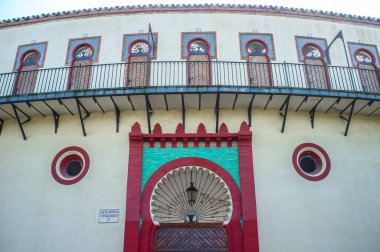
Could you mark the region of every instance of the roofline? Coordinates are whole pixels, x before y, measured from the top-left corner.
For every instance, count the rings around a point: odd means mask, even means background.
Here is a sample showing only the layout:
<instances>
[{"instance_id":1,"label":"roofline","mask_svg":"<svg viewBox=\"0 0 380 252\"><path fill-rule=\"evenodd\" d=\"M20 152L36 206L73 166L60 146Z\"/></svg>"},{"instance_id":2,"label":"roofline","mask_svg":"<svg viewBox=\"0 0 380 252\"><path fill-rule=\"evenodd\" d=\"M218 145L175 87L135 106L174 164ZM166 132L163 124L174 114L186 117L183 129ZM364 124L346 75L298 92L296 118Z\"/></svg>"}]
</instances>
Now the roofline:
<instances>
[{"instance_id":1,"label":"roofline","mask_svg":"<svg viewBox=\"0 0 380 252\"><path fill-rule=\"evenodd\" d=\"M2 28L25 25L58 20L76 18L81 18L114 15L120 15L156 13L179 12L209 12L221 13L225 12L229 13L258 14L280 16L297 17L311 19L324 20L336 22L342 22L363 25L380 26L380 18L366 17L340 13L299 8L293 8L273 6L254 5L216 4L186 4L178 5L173 4L171 5L165 4L155 5L120 6L99 8L92 8L79 10L56 12L49 14L34 15L25 17L9 19L0 21L0 29Z\"/></svg>"}]
</instances>

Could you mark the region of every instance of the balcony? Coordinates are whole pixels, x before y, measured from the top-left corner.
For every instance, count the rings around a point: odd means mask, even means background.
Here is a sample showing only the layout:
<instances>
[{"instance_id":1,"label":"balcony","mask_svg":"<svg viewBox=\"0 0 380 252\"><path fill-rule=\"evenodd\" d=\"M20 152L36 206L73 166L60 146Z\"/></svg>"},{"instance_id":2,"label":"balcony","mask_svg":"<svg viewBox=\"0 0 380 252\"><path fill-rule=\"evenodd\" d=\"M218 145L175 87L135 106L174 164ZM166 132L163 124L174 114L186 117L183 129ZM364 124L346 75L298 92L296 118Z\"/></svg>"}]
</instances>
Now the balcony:
<instances>
[{"instance_id":1,"label":"balcony","mask_svg":"<svg viewBox=\"0 0 380 252\"><path fill-rule=\"evenodd\" d=\"M62 114L79 114L85 135L83 120L92 112L116 111L118 126L120 111L129 110L145 109L150 124L150 114L155 109L183 109L183 123L185 123L185 110L189 108L199 109L214 108L219 115L219 109L232 109L243 108L248 110L248 120L251 124L251 109L256 108L279 110L284 117L283 132L285 126L287 110L309 112L313 128L315 112L337 112L349 123L352 115L359 114L371 116L380 114L380 99L379 72L369 69L335 66L311 65L288 63L258 63L213 61L209 62L201 61L152 61L148 62L105 64L45 69L0 74L0 122L10 118L17 119L22 129L22 116L27 121L33 116L53 114L55 118ZM58 119L55 120L57 130Z\"/></svg>"}]
</instances>

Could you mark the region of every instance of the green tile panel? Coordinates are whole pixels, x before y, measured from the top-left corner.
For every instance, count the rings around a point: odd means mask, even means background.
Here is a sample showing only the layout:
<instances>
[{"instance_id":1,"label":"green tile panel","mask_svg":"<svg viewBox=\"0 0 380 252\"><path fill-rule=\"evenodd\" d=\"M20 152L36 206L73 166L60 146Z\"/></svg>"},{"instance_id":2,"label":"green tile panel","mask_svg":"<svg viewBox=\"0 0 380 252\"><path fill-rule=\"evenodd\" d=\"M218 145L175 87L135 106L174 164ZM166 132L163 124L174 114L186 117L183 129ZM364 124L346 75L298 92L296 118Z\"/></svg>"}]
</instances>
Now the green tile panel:
<instances>
[{"instance_id":1,"label":"green tile panel","mask_svg":"<svg viewBox=\"0 0 380 252\"><path fill-rule=\"evenodd\" d=\"M208 159L216 163L222 167L232 176L239 188L240 188L240 178L238 166L238 147L214 147L206 148L202 147L198 148L149 148L145 147L143 150L143 157L142 180L141 188L144 189L145 185L152 174L157 170L163 165L175 159L186 157L198 157Z\"/></svg>"}]
</instances>

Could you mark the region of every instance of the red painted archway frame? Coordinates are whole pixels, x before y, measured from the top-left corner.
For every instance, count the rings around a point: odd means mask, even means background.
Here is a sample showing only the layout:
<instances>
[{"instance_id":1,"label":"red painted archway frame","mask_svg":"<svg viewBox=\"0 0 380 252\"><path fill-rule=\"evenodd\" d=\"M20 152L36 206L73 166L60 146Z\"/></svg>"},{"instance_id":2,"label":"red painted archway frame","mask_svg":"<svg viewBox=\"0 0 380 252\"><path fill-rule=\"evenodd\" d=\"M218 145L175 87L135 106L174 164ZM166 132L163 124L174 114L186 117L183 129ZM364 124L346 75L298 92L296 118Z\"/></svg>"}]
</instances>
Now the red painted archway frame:
<instances>
[{"instance_id":1,"label":"red painted archway frame","mask_svg":"<svg viewBox=\"0 0 380 252\"><path fill-rule=\"evenodd\" d=\"M139 244L139 251L150 252L154 252L154 239L157 226L152 221L150 213L150 201L154 188L161 178L174 169L185 166L199 166L210 170L222 178L230 190L233 204L233 212L229 224L226 225L226 229L229 243L229 251L234 252L238 252L242 251L243 237L242 229L240 224L241 206L240 192L236 183L227 171L217 164L207 159L195 157L186 157L173 160L160 167L148 180L142 195L141 205L142 227L140 231Z\"/></svg>"},{"instance_id":2,"label":"red painted archway frame","mask_svg":"<svg viewBox=\"0 0 380 252\"><path fill-rule=\"evenodd\" d=\"M259 248L257 216L252 151L252 134L246 122L242 122L239 132L235 133L229 133L226 125L222 123L218 133L206 133L206 127L201 123L198 127L197 133L185 133L183 126L179 124L174 134L163 134L160 125L156 124L152 134L143 134L138 123L134 124L129 135L129 154L126 208L124 242L124 252L142 252L153 251L153 245L154 237L157 226L153 224L149 212L149 200L154 187L161 177L171 170L177 168L182 165L199 165L211 170L223 178L228 185L232 194L234 207L233 215L227 229L228 237L230 242L229 247L230 251L258 252ZM215 163L207 159L192 157L183 158L172 161L162 166L148 181L147 185L145 186L143 196L141 193L141 185L143 153L143 143L147 143L150 148L156 148L157 144L162 148L166 148L166 143L170 143L171 148L177 148L177 142L182 143L183 148L188 148L188 141L192 141L194 148L200 147L200 141L207 148L211 147L211 142L216 143L216 148L222 147L222 142L227 144L227 147L232 147L232 141L237 142L238 146L238 151L241 193L240 195L235 182L229 174L221 167ZM240 216L242 216L243 224L243 232L240 224ZM140 228L140 213L143 221L141 229Z\"/></svg>"}]
</instances>

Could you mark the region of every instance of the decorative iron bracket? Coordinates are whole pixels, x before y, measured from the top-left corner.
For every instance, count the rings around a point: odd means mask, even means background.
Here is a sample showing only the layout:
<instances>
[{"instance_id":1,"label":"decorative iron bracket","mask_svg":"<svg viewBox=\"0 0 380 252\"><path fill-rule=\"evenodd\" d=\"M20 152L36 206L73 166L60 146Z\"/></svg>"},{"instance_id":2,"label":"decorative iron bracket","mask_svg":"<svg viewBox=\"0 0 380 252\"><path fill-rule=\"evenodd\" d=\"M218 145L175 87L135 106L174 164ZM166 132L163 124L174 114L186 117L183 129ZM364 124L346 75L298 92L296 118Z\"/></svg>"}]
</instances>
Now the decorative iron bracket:
<instances>
[{"instance_id":1,"label":"decorative iron bracket","mask_svg":"<svg viewBox=\"0 0 380 252\"><path fill-rule=\"evenodd\" d=\"M55 134L57 134L57 130L59 125L59 114L48 104L44 101L43 101L46 106L52 111L53 115L54 122L55 128Z\"/></svg>"},{"instance_id":2,"label":"decorative iron bracket","mask_svg":"<svg viewBox=\"0 0 380 252\"><path fill-rule=\"evenodd\" d=\"M15 105L13 103L11 104L17 121L21 131L24 140L27 140L23 127L23 125L31 120L31 117L25 113L25 112L20 109ZM23 115L27 117L27 119L25 121L21 122L21 120L19 116L18 111L22 113Z\"/></svg>"},{"instance_id":3,"label":"decorative iron bracket","mask_svg":"<svg viewBox=\"0 0 380 252\"><path fill-rule=\"evenodd\" d=\"M345 131L344 136L347 136L348 132L348 131L352 117L353 113L356 100L357 99L353 100L341 113L340 111L340 118L341 118L347 122ZM350 107L349 117L347 118L341 115L345 112L344 111L348 109Z\"/></svg>"},{"instance_id":4,"label":"decorative iron bracket","mask_svg":"<svg viewBox=\"0 0 380 252\"><path fill-rule=\"evenodd\" d=\"M311 124L311 126L314 130L314 123L316 110L318 106L323 99L323 96L314 106L309 113Z\"/></svg>"},{"instance_id":5,"label":"decorative iron bracket","mask_svg":"<svg viewBox=\"0 0 380 252\"><path fill-rule=\"evenodd\" d=\"M185 129L186 115L186 109L185 105L184 96L185 95L181 94L181 98L182 106L181 105L182 109L182 124L184 129Z\"/></svg>"},{"instance_id":6,"label":"decorative iron bracket","mask_svg":"<svg viewBox=\"0 0 380 252\"><path fill-rule=\"evenodd\" d=\"M264 110L266 110L268 105L269 105L269 104L273 97L273 94L271 94L270 97L269 97L267 102L264 108Z\"/></svg>"},{"instance_id":7,"label":"decorative iron bracket","mask_svg":"<svg viewBox=\"0 0 380 252\"><path fill-rule=\"evenodd\" d=\"M4 120L2 119L0 119L0 135L1 135L4 122Z\"/></svg>"},{"instance_id":8,"label":"decorative iron bracket","mask_svg":"<svg viewBox=\"0 0 380 252\"><path fill-rule=\"evenodd\" d=\"M47 116L45 115L39 110L29 102L26 102L27 106L30 108L32 108L42 116L45 117Z\"/></svg>"},{"instance_id":9,"label":"decorative iron bracket","mask_svg":"<svg viewBox=\"0 0 380 252\"><path fill-rule=\"evenodd\" d=\"M219 123L220 107L220 93L217 93L216 103L215 106L216 122L216 131L214 132L218 133L219 129Z\"/></svg>"},{"instance_id":10,"label":"decorative iron bracket","mask_svg":"<svg viewBox=\"0 0 380 252\"><path fill-rule=\"evenodd\" d=\"M238 98L238 93L236 93L233 104L232 110L236 109L235 108L236 103Z\"/></svg>"},{"instance_id":11,"label":"decorative iron bracket","mask_svg":"<svg viewBox=\"0 0 380 252\"><path fill-rule=\"evenodd\" d=\"M79 115L81 123L83 134L85 137L86 135L86 133L84 125L84 120L86 120L90 115L90 113L88 111L79 100L78 98L75 98L77 105ZM86 113L86 114L83 118L81 107Z\"/></svg>"},{"instance_id":12,"label":"decorative iron bracket","mask_svg":"<svg viewBox=\"0 0 380 252\"><path fill-rule=\"evenodd\" d=\"M342 98L338 98L334 103L329 106L329 108L323 113L327 113L335 104L339 104L339 103L341 99Z\"/></svg>"},{"instance_id":13,"label":"decorative iron bracket","mask_svg":"<svg viewBox=\"0 0 380 252\"><path fill-rule=\"evenodd\" d=\"M286 99L282 105L280 109L281 112L285 106L285 110L284 113L280 112L280 115L284 116L283 117L283 121L281 131L281 133L284 133L284 131L286 123L287 115L290 99L290 95L288 95Z\"/></svg>"},{"instance_id":14,"label":"decorative iron bracket","mask_svg":"<svg viewBox=\"0 0 380 252\"><path fill-rule=\"evenodd\" d=\"M150 135L151 133L151 114L153 113L152 108L150 103L149 98L147 94L145 94L146 108L147 119L148 127L148 131Z\"/></svg>"},{"instance_id":15,"label":"decorative iron bracket","mask_svg":"<svg viewBox=\"0 0 380 252\"><path fill-rule=\"evenodd\" d=\"M119 132L120 116L120 110L113 98L114 97L110 96L112 102L113 102L115 110L116 116L116 130L117 134Z\"/></svg>"},{"instance_id":16,"label":"decorative iron bracket","mask_svg":"<svg viewBox=\"0 0 380 252\"><path fill-rule=\"evenodd\" d=\"M299 112L298 111L301 107L303 104L307 102L309 96L305 96L305 97L301 103L299 105L295 111L295 112Z\"/></svg>"},{"instance_id":17,"label":"decorative iron bracket","mask_svg":"<svg viewBox=\"0 0 380 252\"><path fill-rule=\"evenodd\" d=\"M368 106L369 107L371 107L372 103L373 105L374 100L372 100L370 101L357 111L354 115L356 115L361 112L364 108Z\"/></svg>"},{"instance_id":18,"label":"decorative iron bracket","mask_svg":"<svg viewBox=\"0 0 380 252\"><path fill-rule=\"evenodd\" d=\"M255 98L255 94L254 93L249 104L248 109L248 126L251 127L252 125L252 105ZM237 95L235 98L235 102L236 101ZM234 107L235 105L235 104L234 102Z\"/></svg>"},{"instance_id":19,"label":"decorative iron bracket","mask_svg":"<svg viewBox=\"0 0 380 252\"><path fill-rule=\"evenodd\" d=\"M96 98L93 96L93 100L96 105L100 108L103 114L106 112L104 110ZM112 97L111 98L112 100Z\"/></svg>"},{"instance_id":20,"label":"decorative iron bracket","mask_svg":"<svg viewBox=\"0 0 380 252\"><path fill-rule=\"evenodd\" d=\"M65 107L68 112L72 115L74 115L74 113L65 105L61 99L58 99L58 101L61 106Z\"/></svg>"}]
</instances>

